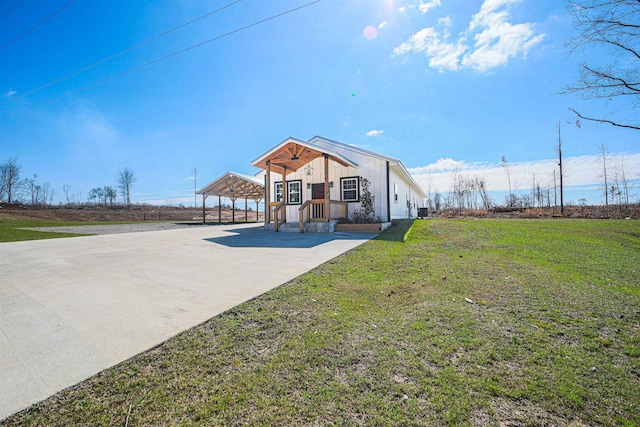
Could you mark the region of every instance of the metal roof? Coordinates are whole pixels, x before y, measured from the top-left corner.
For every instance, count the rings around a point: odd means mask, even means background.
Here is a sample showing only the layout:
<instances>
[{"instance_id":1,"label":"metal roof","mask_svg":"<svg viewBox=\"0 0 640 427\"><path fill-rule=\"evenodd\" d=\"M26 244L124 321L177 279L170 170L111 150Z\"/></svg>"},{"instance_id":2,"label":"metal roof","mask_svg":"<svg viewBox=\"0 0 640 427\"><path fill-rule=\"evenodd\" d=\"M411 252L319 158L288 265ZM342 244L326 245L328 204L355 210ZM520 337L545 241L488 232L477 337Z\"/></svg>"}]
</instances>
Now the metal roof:
<instances>
[{"instance_id":1,"label":"metal roof","mask_svg":"<svg viewBox=\"0 0 640 427\"><path fill-rule=\"evenodd\" d=\"M255 177L235 172L229 171L200 189L195 193L207 196L214 195L236 199L248 198L249 199L260 200L264 198L264 183Z\"/></svg>"}]
</instances>

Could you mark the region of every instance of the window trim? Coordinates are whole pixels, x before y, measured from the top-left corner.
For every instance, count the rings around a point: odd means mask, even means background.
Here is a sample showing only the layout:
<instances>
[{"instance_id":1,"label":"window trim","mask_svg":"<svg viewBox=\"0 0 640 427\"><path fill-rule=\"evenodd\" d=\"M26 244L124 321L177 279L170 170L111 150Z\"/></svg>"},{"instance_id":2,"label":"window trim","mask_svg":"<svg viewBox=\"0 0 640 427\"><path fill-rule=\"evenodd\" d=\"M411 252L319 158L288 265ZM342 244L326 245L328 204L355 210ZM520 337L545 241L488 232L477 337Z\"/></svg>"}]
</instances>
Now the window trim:
<instances>
[{"instance_id":1,"label":"window trim","mask_svg":"<svg viewBox=\"0 0 640 427\"><path fill-rule=\"evenodd\" d=\"M274 181L274 201L277 202L281 202L283 193L282 190L282 181ZM278 192L278 187L280 188L280 192ZM280 195L280 199L278 198Z\"/></svg>"},{"instance_id":2,"label":"window trim","mask_svg":"<svg viewBox=\"0 0 640 427\"><path fill-rule=\"evenodd\" d=\"M340 200L347 202L360 202L360 176L351 176L349 177L340 177ZM344 181L355 180L356 184L356 189L355 187L356 195L356 199L345 199L344 196L345 189L344 188ZM349 189L348 191L353 191L353 189Z\"/></svg>"},{"instance_id":3,"label":"window trim","mask_svg":"<svg viewBox=\"0 0 640 427\"><path fill-rule=\"evenodd\" d=\"M301 205L303 196L302 179L296 180L286 180L287 186L286 201L285 205ZM290 202L290 193L291 195L290 187L291 183L299 183L299 202L293 203ZM283 199L278 200L278 187L282 188L282 181L274 181L274 193L276 202L281 202ZM281 194L284 195L284 193Z\"/></svg>"},{"instance_id":4,"label":"window trim","mask_svg":"<svg viewBox=\"0 0 640 427\"><path fill-rule=\"evenodd\" d=\"M302 180L300 179L298 180L293 180L287 181L287 205L301 205L302 203L302 194L303 196L302 187ZM298 198L299 202L290 202L291 197L291 192L290 185L294 183L298 183L299 185Z\"/></svg>"}]
</instances>

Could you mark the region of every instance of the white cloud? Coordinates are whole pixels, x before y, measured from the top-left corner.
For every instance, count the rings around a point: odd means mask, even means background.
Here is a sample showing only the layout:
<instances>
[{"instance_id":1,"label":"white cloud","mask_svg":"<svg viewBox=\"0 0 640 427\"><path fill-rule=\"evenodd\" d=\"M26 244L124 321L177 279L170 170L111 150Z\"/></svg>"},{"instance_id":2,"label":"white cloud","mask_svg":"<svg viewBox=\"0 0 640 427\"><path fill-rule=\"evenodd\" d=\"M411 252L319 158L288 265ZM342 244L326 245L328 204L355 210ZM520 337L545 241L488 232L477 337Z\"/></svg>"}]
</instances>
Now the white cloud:
<instances>
[{"instance_id":1,"label":"white cloud","mask_svg":"<svg viewBox=\"0 0 640 427\"><path fill-rule=\"evenodd\" d=\"M9 89L5 94L6 97L11 97L17 93L18 92L12 89Z\"/></svg>"},{"instance_id":2,"label":"white cloud","mask_svg":"<svg viewBox=\"0 0 640 427\"><path fill-rule=\"evenodd\" d=\"M441 0L432 0L425 2L421 0L419 5L418 7L419 11L425 14L430 10L436 7L441 5Z\"/></svg>"},{"instance_id":3,"label":"white cloud","mask_svg":"<svg viewBox=\"0 0 640 427\"><path fill-rule=\"evenodd\" d=\"M369 137L374 137L382 135L384 132L384 130L374 130L376 129L368 131L365 135Z\"/></svg>"},{"instance_id":4,"label":"white cloud","mask_svg":"<svg viewBox=\"0 0 640 427\"><path fill-rule=\"evenodd\" d=\"M387 24L387 22L383 22L385 21L381 22L377 27L379 29L380 29L384 28Z\"/></svg>"},{"instance_id":5,"label":"white cloud","mask_svg":"<svg viewBox=\"0 0 640 427\"><path fill-rule=\"evenodd\" d=\"M406 12L407 8L406 6L401 6L403 7L399 7L397 10L397 11L402 13L405 12Z\"/></svg>"},{"instance_id":6,"label":"white cloud","mask_svg":"<svg viewBox=\"0 0 640 427\"><path fill-rule=\"evenodd\" d=\"M449 16L444 17L438 18L438 24L442 26L449 27L451 26L453 22L451 17Z\"/></svg>"},{"instance_id":7,"label":"white cloud","mask_svg":"<svg viewBox=\"0 0 640 427\"><path fill-rule=\"evenodd\" d=\"M439 33L433 28L424 28L411 36L409 40L403 43L394 49L394 56L402 55L410 52L414 53L425 52L430 59L429 66L437 69L441 71L448 70L457 70L459 66L460 57L464 52L467 49L464 44L464 39L460 39L457 43L450 43L441 39Z\"/></svg>"},{"instance_id":8,"label":"white cloud","mask_svg":"<svg viewBox=\"0 0 640 427\"><path fill-rule=\"evenodd\" d=\"M544 34L535 34L534 27L532 23L513 24L509 22L510 17L509 10L512 4L521 0L485 0L478 13L473 16L466 30L454 41L449 41L449 29L453 23L450 16L438 19L439 25L445 28L442 34L436 28L428 27L420 30L394 49L394 56L423 53L429 58L429 66L440 71L468 68L481 72L485 72L497 67L506 65L510 59L520 56L526 57L531 48L540 43L544 39ZM427 3L421 3L421 7L425 5L439 4L438 0ZM474 41L472 45L467 41L471 39Z\"/></svg>"}]
</instances>

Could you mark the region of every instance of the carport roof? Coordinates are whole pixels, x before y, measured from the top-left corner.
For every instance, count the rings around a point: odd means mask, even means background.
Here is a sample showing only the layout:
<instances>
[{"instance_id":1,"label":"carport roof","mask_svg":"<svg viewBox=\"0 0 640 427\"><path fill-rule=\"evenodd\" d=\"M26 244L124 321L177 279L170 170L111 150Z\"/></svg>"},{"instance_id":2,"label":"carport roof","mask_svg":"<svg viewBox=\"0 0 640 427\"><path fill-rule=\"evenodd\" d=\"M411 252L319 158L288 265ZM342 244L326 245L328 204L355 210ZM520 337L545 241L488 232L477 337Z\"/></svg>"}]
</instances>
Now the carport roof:
<instances>
[{"instance_id":1,"label":"carport roof","mask_svg":"<svg viewBox=\"0 0 640 427\"><path fill-rule=\"evenodd\" d=\"M260 200L264 198L264 183L260 180L251 176L235 172L229 171L196 192L197 194L201 194L207 196L215 195L225 197L237 199L247 198L249 199Z\"/></svg>"}]
</instances>

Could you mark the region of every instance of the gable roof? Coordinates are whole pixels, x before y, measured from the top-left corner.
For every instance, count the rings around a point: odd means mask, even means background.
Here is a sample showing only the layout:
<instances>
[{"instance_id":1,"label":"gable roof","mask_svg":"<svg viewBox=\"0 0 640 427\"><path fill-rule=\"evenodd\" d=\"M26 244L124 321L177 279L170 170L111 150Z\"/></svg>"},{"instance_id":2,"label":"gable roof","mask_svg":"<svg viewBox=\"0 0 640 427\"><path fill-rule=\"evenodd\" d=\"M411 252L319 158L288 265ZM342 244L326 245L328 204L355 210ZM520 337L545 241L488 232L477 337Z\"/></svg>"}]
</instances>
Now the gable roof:
<instances>
[{"instance_id":1,"label":"gable roof","mask_svg":"<svg viewBox=\"0 0 640 427\"><path fill-rule=\"evenodd\" d=\"M286 168L287 173L291 173L296 171L310 162L315 159L321 157L325 154L333 161L344 166L348 166L357 167L357 164L336 151L331 147L327 147L315 144L309 141L305 141L290 137L254 160L252 164L256 167L263 169L267 169L267 162L270 162L270 169L277 173L283 174Z\"/></svg>"},{"instance_id":2,"label":"gable roof","mask_svg":"<svg viewBox=\"0 0 640 427\"><path fill-rule=\"evenodd\" d=\"M264 197L264 183L255 177L235 172L229 171L200 189L195 194L202 194L207 196L212 195L217 195L232 198L249 198L259 200Z\"/></svg>"}]
</instances>

